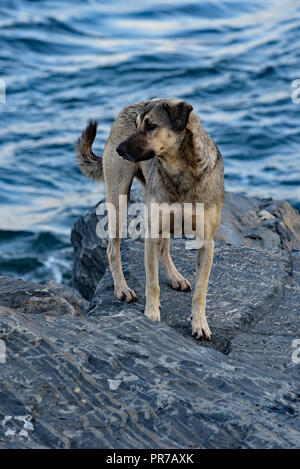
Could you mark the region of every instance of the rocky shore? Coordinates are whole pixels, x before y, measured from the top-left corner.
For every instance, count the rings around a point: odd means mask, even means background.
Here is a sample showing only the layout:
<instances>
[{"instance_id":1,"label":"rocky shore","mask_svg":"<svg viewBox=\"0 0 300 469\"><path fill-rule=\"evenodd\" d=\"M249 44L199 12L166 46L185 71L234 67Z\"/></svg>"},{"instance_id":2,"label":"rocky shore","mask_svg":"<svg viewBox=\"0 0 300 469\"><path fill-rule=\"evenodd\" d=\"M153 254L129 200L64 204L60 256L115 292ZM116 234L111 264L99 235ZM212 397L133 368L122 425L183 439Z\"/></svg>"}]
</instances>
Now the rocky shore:
<instances>
[{"instance_id":1,"label":"rocky shore","mask_svg":"<svg viewBox=\"0 0 300 469\"><path fill-rule=\"evenodd\" d=\"M129 285L135 288L139 302L130 305L118 302L113 294L113 285L106 258L106 242L96 236L96 226L99 220L95 207L75 223L71 236L74 252L73 288L52 283L42 284L0 277L0 346L5 347L5 356L0 357L0 448L296 448L300 446L299 390L300 370L300 326L299 322L300 286L300 215L286 201L260 200L227 193L222 223L216 238L215 257L208 289L207 316L213 335L212 342L200 342L192 339L189 320L192 293L172 291L168 285L164 273L160 271L162 322L156 325L143 315L145 278L142 240L123 240L122 247L124 272ZM177 269L193 283L194 277L195 251L184 250L184 240L172 240L172 256ZM141 196L137 190L132 199L139 201Z\"/></svg>"}]
</instances>

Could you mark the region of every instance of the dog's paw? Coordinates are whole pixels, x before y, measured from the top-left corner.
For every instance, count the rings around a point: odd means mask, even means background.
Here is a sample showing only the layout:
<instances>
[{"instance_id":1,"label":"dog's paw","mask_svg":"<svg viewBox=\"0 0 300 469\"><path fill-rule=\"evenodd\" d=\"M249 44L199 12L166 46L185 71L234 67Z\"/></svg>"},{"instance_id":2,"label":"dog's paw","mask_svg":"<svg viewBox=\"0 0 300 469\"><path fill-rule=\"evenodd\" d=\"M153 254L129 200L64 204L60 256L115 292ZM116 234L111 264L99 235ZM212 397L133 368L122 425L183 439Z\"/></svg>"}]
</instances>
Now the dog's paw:
<instances>
[{"instance_id":1,"label":"dog's paw","mask_svg":"<svg viewBox=\"0 0 300 469\"><path fill-rule=\"evenodd\" d=\"M158 322L160 322L160 311L159 309L151 308L148 309L146 308L144 313L147 317L153 321Z\"/></svg>"},{"instance_id":2,"label":"dog's paw","mask_svg":"<svg viewBox=\"0 0 300 469\"><path fill-rule=\"evenodd\" d=\"M191 285L189 281L180 275L181 276L174 276L168 279L169 283L169 284L173 289L183 291L190 291L191 289Z\"/></svg>"},{"instance_id":3,"label":"dog's paw","mask_svg":"<svg viewBox=\"0 0 300 469\"><path fill-rule=\"evenodd\" d=\"M207 322L206 318L192 318L192 335L197 339L202 339L210 341L212 336L210 329Z\"/></svg>"},{"instance_id":4,"label":"dog's paw","mask_svg":"<svg viewBox=\"0 0 300 469\"><path fill-rule=\"evenodd\" d=\"M127 301L125 302L130 303L136 301L137 301L137 297L134 291L127 286L125 287L120 288L116 290L115 291L115 295L119 301Z\"/></svg>"}]
</instances>

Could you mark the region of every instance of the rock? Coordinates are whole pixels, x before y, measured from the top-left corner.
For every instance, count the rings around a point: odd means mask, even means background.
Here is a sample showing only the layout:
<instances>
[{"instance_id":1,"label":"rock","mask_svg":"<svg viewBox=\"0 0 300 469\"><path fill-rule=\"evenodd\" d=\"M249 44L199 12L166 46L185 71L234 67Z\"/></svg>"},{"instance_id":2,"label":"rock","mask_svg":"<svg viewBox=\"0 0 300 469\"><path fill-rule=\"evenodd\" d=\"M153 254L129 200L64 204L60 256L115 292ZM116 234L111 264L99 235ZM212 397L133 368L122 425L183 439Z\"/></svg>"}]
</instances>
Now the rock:
<instances>
[{"instance_id":1,"label":"rock","mask_svg":"<svg viewBox=\"0 0 300 469\"><path fill-rule=\"evenodd\" d=\"M227 192L221 225L215 239L234 246L249 246L270 249L284 249L289 250L300 249L300 214L285 201L272 201L272 199L258 200ZM106 240L96 235L97 224L102 218L96 214L97 207L104 201L100 201L95 207L77 221L73 228L71 238L74 250L73 284L86 299L91 300L94 292L107 267L106 246ZM142 189L133 191L132 202L139 202L143 200ZM259 214L264 211L270 214L265 221Z\"/></svg>"},{"instance_id":2,"label":"rock","mask_svg":"<svg viewBox=\"0 0 300 469\"><path fill-rule=\"evenodd\" d=\"M72 229L71 236L71 240L74 251L74 259L72 277L73 286L80 292L85 299L90 300L97 285L100 279L104 273L107 265L106 248L106 241L98 237L96 231L96 227L99 220L96 214L97 205L89 211L85 216L79 218Z\"/></svg>"},{"instance_id":3,"label":"rock","mask_svg":"<svg viewBox=\"0 0 300 469\"><path fill-rule=\"evenodd\" d=\"M299 240L299 217L286 202L261 201L228 194L208 288L207 315L213 335L212 343L198 341L191 337L190 320L192 292L173 291L168 285L164 272L160 272L162 323L154 323L143 315L145 282L143 240L123 240L122 247L124 273L130 287L136 290L139 302L129 305L117 301L114 295L111 275L107 266L105 241L98 238L96 232L98 217L94 209L76 223L72 235L75 253L74 284L91 302L86 301L70 288L49 283L45 285L0 277L0 345L3 359L0 363L0 448L159 448L298 448L300 443L299 392L300 368L300 333L299 314L300 292L300 253L296 250ZM176 268L193 283L196 252L185 248L185 240L172 240L171 251ZM260 215L264 209L274 218Z\"/></svg>"},{"instance_id":4,"label":"rock","mask_svg":"<svg viewBox=\"0 0 300 469\"><path fill-rule=\"evenodd\" d=\"M274 219L275 217L275 216L271 214L266 210L261 210L258 214L258 215L261 219L261 220L265 221L263 220Z\"/></svg>"},{"instance_id":5,"label":"rock","mask_svg":"<svg viewBox=\"0 0 300 469\"><path fill-rule=\"evenodd\" d=\"M249 338L256 334L256 343L259 339L263 345L267 332L263 324L269 324L269 336L273 338L268 347L264 345L268 364L272 362L274 369L282 369L282 360L290 364L291 373L295 371L291 358L292 340L300 336L300 325L297 304L300 299L300 292L290 294L294 301L286 300L287 291L291 286L291 276L292 268L289 254L282 250L272 251L248 247L234 247L216 242L214 261L210 277L207 295L207 318L214 337L212 342L202 342L203 346L213 348L227 354L237 357L244 346L238 343L245 335ZM160 270L160 280L161 320L192 342L190 321L192 292L181 292L172 290L168 284L164 271ZM124 274L129 286L134 289L138 297L137 303L131 304L130 309L143 313L145 302L145 276L144 267L140 260L143 256L143 242L127 240L122 245L122 256L124 267ZM99 316L106 314L114 314L118 311L122 311L128 307L114 297L112 277L108 268L96 290L90 305L89 316ZM172 240L171 254L178 271L194 285L196 251L185 250L185 240ZM263 368L266 362L261 355L261 350L251 346L247 360ZM290 342L290 346L280 350L280 345L274 347L275 341L279 342L287 338ZM281 316L281 330L274 331L274 338L272 333Z\"/></svg>"},{"instance_id":6,"label":"rock","mask_svg":"<svg viewBox=\"0 0 300 469\"><path fill-rule=\"evenodd\" d=\"M251 328L236 335L228 346L227 354L242 361L254 362L259 366L263 366L267 368L275 370L287 376L294 377L297 381L300 376L300 354L298 363L293 362L294 343L298 341L298 347L300 352L300 317L299 311L300 297L300 252L293 252L291 266L292 270L290 275L283 284L283 288L281 300L277 302L269 304L270 309L267 315L259 315L253 323Z\"/></svg>"},{"instance_id":7,"label":"rock","mask_svg":"<svg viewBox=\"0 0 300 469\"><path fill-rule=\"evenodd\" d=\"M88 303L74 290L65 286L58 286L51 282L47 285L42 285L32 282L26 282L20 279L14 279L6 277L0 277L0 304L7 307L13 308L19 312L29 314L33 313L37 314L54 315L66 314L77 315L84 314L87 309Z\"/></svg>"},{"instance_id":8,"label":"rock","mask_svg":"<svg viewBox=\"0 0 300 469\"><path fill-rule=\"evenodd\" d=\"M50 287L50 291L63 298L74 308L77 313L75 315L85 314L89 308L89 302L84 299L77 290L67 285L63 284L58 285L53 281L49 281L44 284L49 287Z\"/></svg>"},{"instance_id":9,"label":"rock","mask_svg":"<svg viewBox=\"0 0 300 469\"><path fill-rule=\"evenodd\" d=\"M300 214L290 204L284 201L275 201L271 199L265 199L261 200L232 193L226 191L225 204L223 211L221 226L216 236L217 240L223 241L231 245L246 245L271 249L285 249L290 250L295 249L300 250Z\"/></svg>"},{"instance_id":10,"label":"rock","mask_svg":"<svg viewBox=\"0 0 300 469\"><path fill-rule=\"evenodd\" d=\"M167 448L295 448L299 446L299 384L284 374L232 358L216 350L205 348L201 343L184 336L166 323L155 324L128 304L123 307L90 317L61 315L48 322L44 315L21 314L1 306L0 323L0 338L6 342L7 356L6 364L1 365L0 418L0 448ZM24 434L24 416L32 426Z\"/></svg>"}]
</instances>

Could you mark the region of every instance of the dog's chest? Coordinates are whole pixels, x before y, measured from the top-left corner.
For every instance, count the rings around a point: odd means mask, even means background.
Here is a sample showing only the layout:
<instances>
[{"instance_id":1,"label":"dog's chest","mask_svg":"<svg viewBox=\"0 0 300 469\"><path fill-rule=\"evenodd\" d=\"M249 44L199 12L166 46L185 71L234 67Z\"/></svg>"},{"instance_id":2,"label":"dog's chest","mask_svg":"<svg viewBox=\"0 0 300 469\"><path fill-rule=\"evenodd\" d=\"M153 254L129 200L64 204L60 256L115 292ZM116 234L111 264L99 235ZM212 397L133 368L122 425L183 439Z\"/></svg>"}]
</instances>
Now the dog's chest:
<instances>
[{"instance_id":1,"label":"dog's chest","mask_svg":"<svg viewBox=\"0 0 300 469\"><path fill-rule=\"evenodd\" d=\"M194 177L190 175L186 175L182 174L171 177L167 176L167 177L162 178L162 186L166 201L173 203L178 202L182 204L187 203L205 203L205 192L206 194L205 186L200 178Z\"/></svg>"}]
</instances>

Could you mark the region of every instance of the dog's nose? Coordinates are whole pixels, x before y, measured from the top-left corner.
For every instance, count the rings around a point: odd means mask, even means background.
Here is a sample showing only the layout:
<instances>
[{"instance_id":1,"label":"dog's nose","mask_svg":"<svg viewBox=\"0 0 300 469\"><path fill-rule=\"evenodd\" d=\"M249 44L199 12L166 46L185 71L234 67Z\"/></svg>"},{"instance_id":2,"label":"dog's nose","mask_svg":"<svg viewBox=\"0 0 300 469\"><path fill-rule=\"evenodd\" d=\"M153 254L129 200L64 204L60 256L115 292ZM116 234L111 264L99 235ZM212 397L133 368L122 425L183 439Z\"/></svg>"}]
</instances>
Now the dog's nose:
<instances>
[{"instance_id":1,"label":"dog's nose","mask_svg":"<svg viewBox=\"0 0 300 469\"><path fill-rule=\"evenodd\" d=\"M121 156L124 156L126 152L125 147L125 146L122 142L121 145L120 143L116 149L117 153Z\"/></svg>"}]
</instances>

